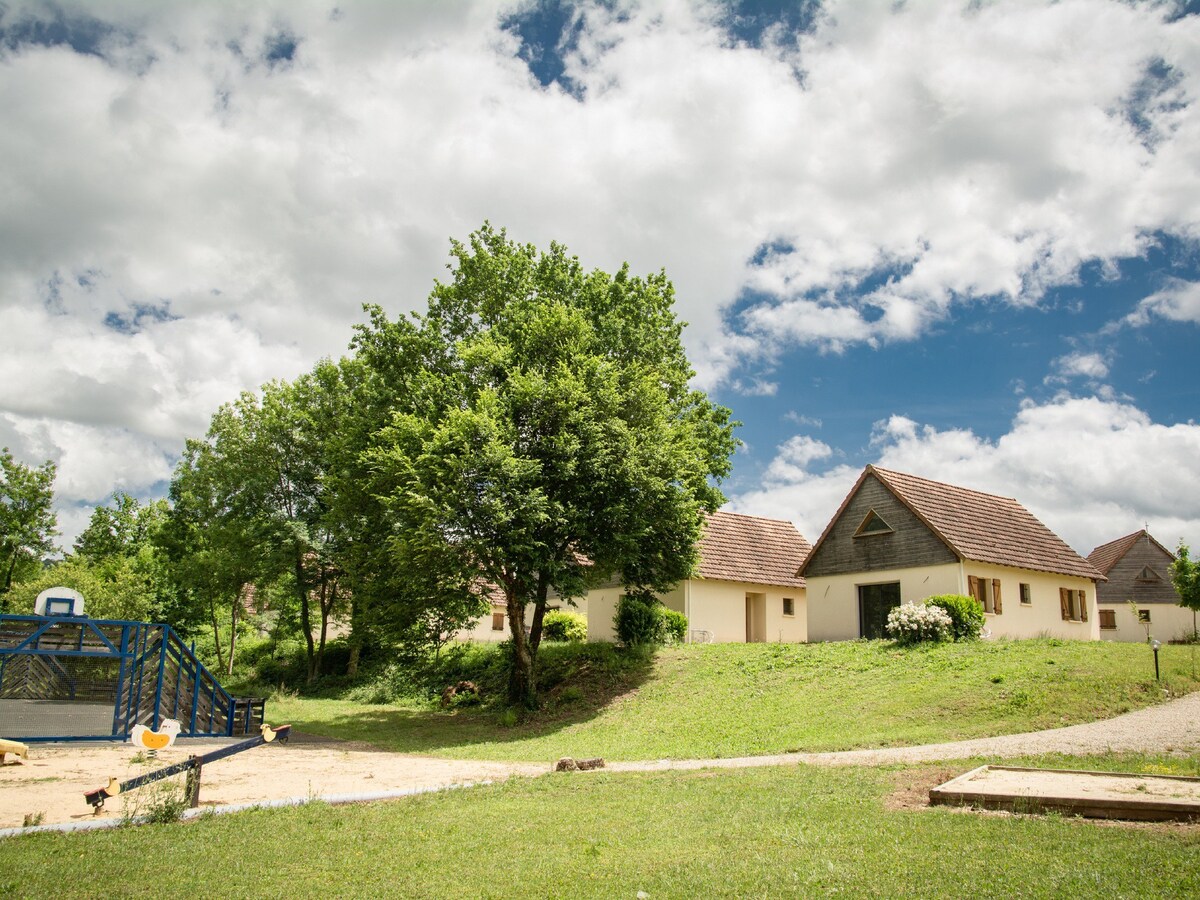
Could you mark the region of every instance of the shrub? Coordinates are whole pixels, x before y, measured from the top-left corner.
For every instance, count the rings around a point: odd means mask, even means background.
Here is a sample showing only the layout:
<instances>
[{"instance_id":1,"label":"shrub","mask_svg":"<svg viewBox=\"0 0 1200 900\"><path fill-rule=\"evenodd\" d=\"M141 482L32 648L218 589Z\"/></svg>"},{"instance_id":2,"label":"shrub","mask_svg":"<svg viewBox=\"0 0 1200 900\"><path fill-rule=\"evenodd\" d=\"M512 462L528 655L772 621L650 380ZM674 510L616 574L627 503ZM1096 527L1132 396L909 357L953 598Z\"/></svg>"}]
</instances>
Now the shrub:
<instances>
[{"instance_id":1,"label":"shrub","mask_svg":"<svg viewBox=\"0 0 1200 900\"><path fill-rule=\"evenodd\" d=\"M615 619L615 626L618 640L626 646L638 646L682 642L686 636L687 620L683 614L669 609L650 593L637 592L623 595L618 604Z\"/></svg>"},{"instance_id":2,"label":"shrub","mask_svg":"<svg viewBox=\"0 0 1200 900\"><path fill-rule=\"evenodd\" d=\"M953 594L931 596L925 600L925 605L940 608L948 615L951 621L951 635L953 640L958 641L977 639L981 634L984 624L984 613L978 601L971 597Z\"/></svg>"},{"instance_id":3,"label":"shrub","mask_svg":"<svg viewBox=\"0 0 1200 900\"><path fill-rule=\"evenodd\" d=\"M688 623L687 617L681 612L662 606L661 611L664 643L683 643L686 639Z\"/></svg>"},{"instance_id":4,"label":"shrub","mask_svg":"<svg viewBox=\"0 0 1200 900\"><path fill-rule=\"evenodd\" d=\"M548 641L569 642L584 642L587 638L587 620L583 615L563 610L553 610L546 612L543 621L543 638Z\"/></svg>"},{"instance_id":5,"label":"shrub","mask_svg":"<svg viewBox=\"0 0 1200 900\"><path fill-rule=\"evenodd\" d=\"M913 644L926 641L935 642L950 640L952 623L950 616L937 605L903 604L891 610L888 616L887 627L888 634L900 644Z\"/></svg>"}]
</instances>

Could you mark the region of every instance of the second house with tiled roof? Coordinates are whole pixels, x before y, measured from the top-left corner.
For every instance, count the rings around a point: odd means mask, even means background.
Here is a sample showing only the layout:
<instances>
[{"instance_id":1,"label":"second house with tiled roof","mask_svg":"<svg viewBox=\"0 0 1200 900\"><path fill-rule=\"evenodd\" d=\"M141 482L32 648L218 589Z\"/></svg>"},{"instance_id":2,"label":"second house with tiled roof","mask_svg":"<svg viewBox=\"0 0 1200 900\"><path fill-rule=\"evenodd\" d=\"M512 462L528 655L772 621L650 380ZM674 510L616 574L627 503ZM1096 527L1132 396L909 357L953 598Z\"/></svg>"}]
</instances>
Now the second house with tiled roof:
<instances>
[{"instance_id":1,"label":"second house with tiled roof","mask_svg":"<svg viewBox=\"0 0 1200 900\"><path fill-rule=\"evenodd\" d=\"M811 547L790 521L719 511L708 516L699 545L699 563L695 575L676 586L672 591L659 597L665 605L687 616L689 642L806 642L805 583L796 571ZM593 588L587 595L588 640L615 640L614 616L622 591L618 583Z\"/></svg>"},{"instance_id":2,"label":"second house with tiled roof","mask_svg":"<svg viewBox=\"0 0 1200 900\"><path fill-rule=\"evenodd\" d=\"M1097 592L1100 638L1124 641L1144 641L1154 638L1163 641L1186 639L1196 633L1196 614L1181 605L1169 572L1176 556L1144 529L1099 546L1087 558L1108 580L1100 585Z\"/></svg>"},{"instance_id":3,"label":"second house with tiled roof","mask_svg":"<svg viewBox=\"0 0 1200 900\"><path fill-rule=\"evenodd\" d=\"M1096 585L1105 577L1014 499L997 496L868 465L797 572L807 583L808 641L885 637L888 612L901 603L918 603L936 594L972 595L985 610L985 628L993 635L1018 638L1046 635L1075 639L1099 639L1098 617L1095 613Z\"/></svg>"}]
</instances>

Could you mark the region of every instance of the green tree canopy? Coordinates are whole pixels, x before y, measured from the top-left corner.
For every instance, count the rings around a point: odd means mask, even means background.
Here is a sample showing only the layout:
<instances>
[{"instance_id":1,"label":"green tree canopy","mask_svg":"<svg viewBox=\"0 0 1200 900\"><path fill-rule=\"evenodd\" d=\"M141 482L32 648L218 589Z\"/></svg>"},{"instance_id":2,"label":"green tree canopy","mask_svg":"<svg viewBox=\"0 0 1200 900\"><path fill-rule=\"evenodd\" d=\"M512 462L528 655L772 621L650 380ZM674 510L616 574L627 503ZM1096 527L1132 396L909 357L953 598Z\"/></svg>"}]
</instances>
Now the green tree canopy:
<instances>
[{"instance_id":1,"label":"green tree canopy","mask_svg":"<svg viewBox=\"0 0 1200 900\"><path fill-rule=\"evenodd\" d=\"M1182 540L1178 545L1176 557L1170 568L1171 578L1176 591L1180 598L1180 604L1194 612L1194 636L1197 632L1196 625L1196 615L1200 610L1200 560L1192 560L1189 556L1189 548Z\"/></svg>"},{"instance_id":2,"label":"green tree canopy","mask_svg":"<svg viewBox=\"0 0 1200 900\"><path fill-rule=\"evenodd\" d=\"M56 534L57 519L52 507L56 467L50 460L38 467L27 466L16 460L6 446L0 453L0 568L0 612L8 609L7 594L23 568L32 576L36 573L40 560L54 549L53 539Z\"/></svg>"},{"instance_id":3,"label":"green tree canopy","mask_svg":"<svg viewBox=\"0 0 1200 900\"><path fill-rule=\"evenodd\" d=\"M665 591L694 570L703 515L724 502L716 483L728 474L736 442L729 412L688 386L692 373L681 340L682 325L673 314L673 288L664 273L634 278L624 266L616 275L586 270L557 243L546 252L510 241L504 232L485 226L465 244L453 242L453 280L435 285L426 313L387 324L377 314L357 339L367 364L402 372L403 389L394 394L391 420L370 452L374 488L386 511L389 545L396 565L445 591L501 589L505 597L514 651L509 693L512 702L533 703L535 664L548 592L579 597L593 581L618 575L630 590Z\"/></svg>"}]
</instances>

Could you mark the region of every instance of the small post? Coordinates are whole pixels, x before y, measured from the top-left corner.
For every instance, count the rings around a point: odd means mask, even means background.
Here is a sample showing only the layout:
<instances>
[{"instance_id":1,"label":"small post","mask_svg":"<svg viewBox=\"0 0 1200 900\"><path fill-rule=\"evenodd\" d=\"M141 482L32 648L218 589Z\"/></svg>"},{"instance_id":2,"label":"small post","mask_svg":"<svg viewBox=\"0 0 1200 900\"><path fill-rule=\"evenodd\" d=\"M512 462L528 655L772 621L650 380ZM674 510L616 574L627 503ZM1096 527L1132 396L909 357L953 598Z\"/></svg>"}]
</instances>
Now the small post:
<instances>
[{"instance_id":1,"label":"small post","mask_svg":"<svg viewBox=\"0 0 1200 900\"><path fill-rule=\"evenodd\" d=\"M193 809L198 808L199 802L199 794L202 769L202 763L199 762L197 757L193 756L190 758L195 761L187 773L185 785L185 792L187 795L189 807Z\"/></svg>"},{"instance_id":2,"label":"small post","mask_svg":"<svg viewBox=\"0 0 1200 900\"><path fill-rule=\"evenodd\" d=\"M1162 643L1157 639L1153 639L1151 642L1151 646L1153 651L1155 664L1155 673L1156 681L1160 680L1159 657L1159 650Z\"/></svg>"}]
</instances>

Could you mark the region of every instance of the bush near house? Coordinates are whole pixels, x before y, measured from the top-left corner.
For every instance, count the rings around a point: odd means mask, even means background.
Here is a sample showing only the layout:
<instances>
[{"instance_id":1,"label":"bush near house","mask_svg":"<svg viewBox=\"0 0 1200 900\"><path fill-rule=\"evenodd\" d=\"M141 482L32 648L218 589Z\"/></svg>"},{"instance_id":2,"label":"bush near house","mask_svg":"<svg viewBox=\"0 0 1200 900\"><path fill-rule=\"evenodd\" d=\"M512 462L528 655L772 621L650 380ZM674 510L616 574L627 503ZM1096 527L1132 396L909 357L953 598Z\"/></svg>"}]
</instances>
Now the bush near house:
<instances>
[{"instance_id":1,"label":"bush near house","mask_svg":"<svg viewBox=\"0 0 1200 900\"><path fill-rule=\"evenodd\" d=\"M924 642L941 642L951 640L952 626L951 617L937 605L902 604L889 612L887 623L887 633L900 644L912 644Z\"/></svg>"},{"instance_id":2,"label":"bush near house","mask_svg":"<svg viewBox=\"0 0 1200 900\"><path fill-rule=\"evenodd\" d=\"M647 593L625 594L619 601L614 621L618 641L627 646L657 645L683 642L686 636L687 620L683 614L668 608L652 595Z\"/></svg>"},{"instance_id":3,"label":"bush near house","mask_svg":"<svg viewBox=\"0 0 1200 900\"><path fill-rule=\"evenodd\" d=\"M978 601L971 597L956 594L933 595L925 599L925 605L939 608L947 614L951 621L951 635L953 640L957 641L977 639L981 634L984 623L984 614Z\"/></svg>"},{"instance_id":4,"label":"bush near house","mask_svg":"<svg viewBox=\"0 0 1200 900\"><path fill-rule=\"evenodd\" d=\"M563 610L551 610L546 613L543 622L543 638L548 641L569 642L584 642L587 638L587 619L582 615Z\"/></svg>"}]
</instances>

